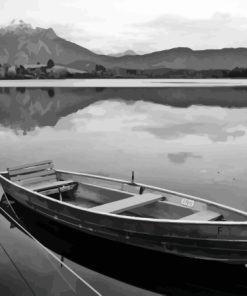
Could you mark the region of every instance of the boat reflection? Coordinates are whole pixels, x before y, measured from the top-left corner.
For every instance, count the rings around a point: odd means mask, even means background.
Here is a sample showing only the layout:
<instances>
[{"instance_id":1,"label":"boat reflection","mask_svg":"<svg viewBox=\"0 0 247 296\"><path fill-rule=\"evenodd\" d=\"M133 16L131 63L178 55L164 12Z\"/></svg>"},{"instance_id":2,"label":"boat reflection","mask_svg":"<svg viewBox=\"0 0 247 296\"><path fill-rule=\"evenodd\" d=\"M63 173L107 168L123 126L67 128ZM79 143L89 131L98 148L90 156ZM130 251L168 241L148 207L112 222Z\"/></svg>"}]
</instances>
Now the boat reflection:
<instances>
[{"instance_id":1,"label":"boat reflection","mask_svg":"<svg viewBox=\"0 0 247 296\"><path fill-rule=\"evenodd\" d=\"M246 282L247 274L247 269L243 266L228 265L221 263L216 263L173 256L140 249L101 239L88 235L81 234L80 237L73 230L59 226L56 222L48 223L44 217L34 214L20 205L13 204L14 210L28 230L45 246L60 256L61 260L73 268L78 274L82 273L85 268L89 269L108 277L108 284L117 279L120 287L125 283L130 284L133 288L128 295L144 295L146 294L134 294L134 287L138 287L147 291L149 296L155 293L163 295L223 295L247 295L247 286ZM119 288L119 293L114 295L122 295Z\"/></svg>"},{"instance_id":2,"label":"boat reflection","mask_svg":"<svg viewBox=\"0 0 247 296\"><path fill-rule=\"evenodd\" d=\"M0 211L0 295L7 296L22 296L35 295L39 296L48 295L86 295L102 295L76 274L49 251L42 246L25 231L20 224L18 224L1 206Z\"/></svg>"},{"instance_id":3,"label":"boat reflection","mask_svg":"<svg viewBox=\"0 0 247 296\"><path fill-rule=\"evenodd\" d=\"M66 244L60 237L52 236L52 228L43 234L41 226L41 237L47 234L47 245L57 244L53 251L44 248L44 246L34 238L24 223L23 219L18 216L16 207L13 207L13 202L6 199L4 195L0 207L0 230L1 234L0 239L0 295L9 296L18 296L35 295L39 296L48 295L93 295L121 296L130 295L154 296L160 295L113 279L89 269L63 256L63 250L69 250L71 244ZM11 263L17 267L15 271ZM2 249L7 251L5 256ZM85 251L81 249L81 254ZM61 249L58 245L61 244ZM60 253L54 253L55 251Z\"/></svg>"}]
</instances>

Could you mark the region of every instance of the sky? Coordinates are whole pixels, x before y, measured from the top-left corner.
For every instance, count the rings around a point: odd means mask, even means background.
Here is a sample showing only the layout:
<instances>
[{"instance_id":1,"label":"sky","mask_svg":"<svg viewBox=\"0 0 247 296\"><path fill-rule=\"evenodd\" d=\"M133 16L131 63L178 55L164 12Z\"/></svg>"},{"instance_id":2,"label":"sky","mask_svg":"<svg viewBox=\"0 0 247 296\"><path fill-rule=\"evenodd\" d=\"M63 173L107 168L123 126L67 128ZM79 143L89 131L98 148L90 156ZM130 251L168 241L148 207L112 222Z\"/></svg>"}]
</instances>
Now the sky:
<instances>
[{"instance_id":1,"label":"sky","mask_svg":"<svg viewBox=\"0 0 247 296\"><path fill-rule=\"evenodd\" d=\"M99 52L107 53L122 52L126 50L133 50L139 53L145 53L177 47L188 47L195 49L234 47L247 47L247 0L20 0L0 0L0 26L4 26L10 23L13 19L22 20L35 26L46 28L52 27L58 35L89 49Z\"/></svg>"}]
</instances>

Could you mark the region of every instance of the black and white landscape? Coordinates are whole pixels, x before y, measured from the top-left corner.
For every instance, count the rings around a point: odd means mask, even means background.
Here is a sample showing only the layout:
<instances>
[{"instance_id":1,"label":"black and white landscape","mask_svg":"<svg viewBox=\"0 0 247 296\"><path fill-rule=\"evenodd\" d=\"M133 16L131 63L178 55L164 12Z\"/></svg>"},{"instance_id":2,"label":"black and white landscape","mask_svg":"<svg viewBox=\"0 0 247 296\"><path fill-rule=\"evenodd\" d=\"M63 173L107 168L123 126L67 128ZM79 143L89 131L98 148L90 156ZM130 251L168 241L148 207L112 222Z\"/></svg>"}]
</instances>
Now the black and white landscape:
<instances>
[{"instance_id":1,"label":"black and white landscape","mask_svg":"<svg viewBox=\"0 0 247 296\"><path fill-rule=\"evenodd\" d=\"M52 28L46 28L34 27L21 20L19 21L13 21L8 25L0 29L0 60L2 77L16 78L31 78L27 76L36 73L38 77L45 78L50 77L46 72L47 61L51 60L54 62L49 69L55 65L54 72L55 78L67 76L71 78L77 76L81 77L128 78L220 78L243 77L247 77L247 47L231 48L195 50L187 47L180 47L142 54L137 54L129 49L122 53L109 55L98 54L84 47L60 37Z\"/></svg>"},{"instance_id":2,"label":"black and white landscape","mask_svg":"<svg viewBox=\"0 0 247 296\"><path fill-rule=\"evenodd\" d=\"M246 0L40 0L0 0L0 296L58 295L113 296L224 296L247 295L247 181L247 4Z\"/></svg>"}]
</instances>

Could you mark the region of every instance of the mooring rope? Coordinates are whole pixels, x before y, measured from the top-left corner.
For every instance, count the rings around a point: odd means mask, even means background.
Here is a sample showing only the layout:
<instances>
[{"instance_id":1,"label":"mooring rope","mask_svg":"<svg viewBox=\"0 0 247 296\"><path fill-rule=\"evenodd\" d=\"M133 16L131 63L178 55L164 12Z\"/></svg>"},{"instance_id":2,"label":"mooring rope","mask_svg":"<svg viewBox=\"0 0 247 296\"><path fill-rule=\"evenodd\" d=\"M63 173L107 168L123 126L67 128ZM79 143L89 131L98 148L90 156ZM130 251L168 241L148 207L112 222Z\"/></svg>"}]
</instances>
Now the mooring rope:
<instances>
[{"instance_id":1,"label":"mooring rope","mask_svg":"<svg viewBox=\"0 0 247 296\"><path fill-rule=\"evenodd\" d=\"M25 277L24 276L14 261L8 253L6 249L1 245L3 244L0 244L0 246L8 258L15 268L18 273L25 283L30 291L31 291L32 295L34 295L35 296L36 294Z\"/></svg>"},{"instance_id":2,"label":"mooring rope","mask_svg":"<svg viewBox=\"0 0 247 296\"><path fill-rule=\"evenodd\" d=\"M1 209L17 226L22 230L31 238L52 257L62 265L76 277L82 282L97 295L100 296L104 296L99 292L85 280L75 272L67 265L56 257L52 252L41 243L30 233L10 215L1 207ZM56 268L57 272L64 278L60 271ZM54 265L50 260L48 257L47 258L51 263L54 267ZM13 209L14 213L15 214L16 214L14 210L12 206L11 205L11 209ZM8 199L5 193L4 193L7 199ZM16 217L18 217L17 214Z\"/></svg>"}]
</instances>

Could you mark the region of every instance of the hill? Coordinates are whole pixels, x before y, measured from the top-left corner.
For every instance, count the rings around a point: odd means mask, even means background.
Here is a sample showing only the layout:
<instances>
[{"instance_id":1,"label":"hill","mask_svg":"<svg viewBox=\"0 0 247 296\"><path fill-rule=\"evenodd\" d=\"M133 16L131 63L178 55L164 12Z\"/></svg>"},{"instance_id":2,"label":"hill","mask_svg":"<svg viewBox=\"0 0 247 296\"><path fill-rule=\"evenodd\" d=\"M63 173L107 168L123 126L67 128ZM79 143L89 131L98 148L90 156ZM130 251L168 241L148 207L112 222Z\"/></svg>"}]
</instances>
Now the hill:
<instances>
[{"instance_id":1,"label":"hill","mask_svg":"<svg viewBox=\"0 0 247 296\"><path fill-rule=\"evenodd\" d=\"M34 28L30 25L20 21L18 22L13 22L9 25L0 29L0 64L6 63L19 65L24 64L46 63L48 59L52 58L57 64L65 65L70 67L88 71L92 70L96 64L100 64L107 68L112 68L137 69L141 70L146 69L159 69L163 68L176 69L205 70L212 69L232 69L236 67L247 67L247 48L231 48L204 50L193 50L189 48L180 47L151 53L142 55L130 55L127 50L126 55L118 57L97 54L83 47L59 37L52 28L45 29L43 28Z\"/></svg>"}]
</instances>

